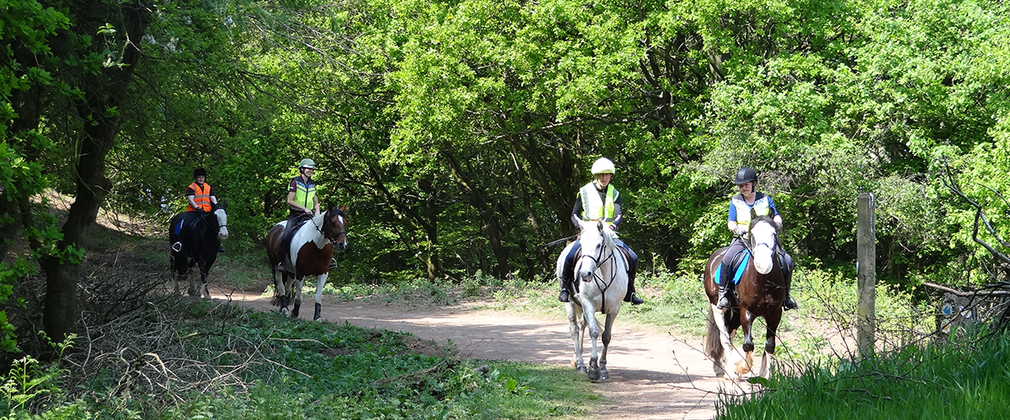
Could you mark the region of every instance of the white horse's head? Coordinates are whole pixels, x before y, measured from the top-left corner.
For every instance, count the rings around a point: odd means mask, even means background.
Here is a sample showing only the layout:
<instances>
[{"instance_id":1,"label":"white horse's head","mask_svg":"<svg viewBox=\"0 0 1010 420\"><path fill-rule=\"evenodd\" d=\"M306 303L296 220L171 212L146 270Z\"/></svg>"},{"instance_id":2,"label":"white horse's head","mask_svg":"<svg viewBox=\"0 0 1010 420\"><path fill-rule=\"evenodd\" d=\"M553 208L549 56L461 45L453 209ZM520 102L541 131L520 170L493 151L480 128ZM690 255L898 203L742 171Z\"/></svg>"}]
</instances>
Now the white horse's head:
<instances>
[{"instance_id":1,"label":"white horse's head","mask_svg":"<svg viewBox=\"0 0 1010 420\"><path fill-rule=\"evenodd\" d=\"M587 281L591 280L593 273L596 269L599 263L612 255L615 245L613 240L612 231L601 221L597 220L581 221L581 230L579 236L582 256L576 266L576 271L580 279Z\"/></svg>"},{"instance_id":2,"label":"white horse's head","mask_svg":"<svg viewBox=\"0 0 1010 420\"><path fill-rule=\"evenodd\" d=\"M220 240L224 240L228 237L227 222L227 215L225 210L223 207L219 207L213 212L217 219L219 228L218 236Z\"/></svg>"},{"instance_id":3,"label":"white horse's head","mask_svg":"<svg viewBox=\"0 0 1010 420\"><path fill-rule=\"evenodd\" d=\"M774 252L777 241L777 228L774 222L769 218L764 217L755 220L751 225L749 234L750 238L750 246L753 258L754 265L757 272L763 275L770 273L774 265Z\"/></svg>"}]
</instances>

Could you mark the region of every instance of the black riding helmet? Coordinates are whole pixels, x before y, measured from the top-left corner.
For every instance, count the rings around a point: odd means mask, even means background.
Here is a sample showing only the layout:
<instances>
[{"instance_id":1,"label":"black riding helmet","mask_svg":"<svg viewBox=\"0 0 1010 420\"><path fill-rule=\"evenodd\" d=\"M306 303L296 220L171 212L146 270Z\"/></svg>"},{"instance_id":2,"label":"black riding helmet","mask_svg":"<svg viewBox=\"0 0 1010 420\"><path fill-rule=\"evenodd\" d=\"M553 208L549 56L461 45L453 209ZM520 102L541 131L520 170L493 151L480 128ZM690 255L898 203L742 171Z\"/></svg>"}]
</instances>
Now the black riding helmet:
<instances>
[{"instance_id":1,"label":"black riding helmet","mask_svg":"<svg viewBox=\"0 0 1010 420\"><path fill-rule=\"evenodd\" d=\"M202 176L207 176L207 172L204 168L200 167L199 167L194 170L194 172L193 177Z\"/></svg>"},{"instance_id":2,"label":"black riding helmet","mask_svg":"<svg viewBox=\"0 0 1010 420\"><path fill-rule=\"evenodd\" d=\"M734 180L734 184L739 185L749 182L757 183L757 175L754 169L747 167L742 167L737 173Z\"/></svg>"}]
</instances>

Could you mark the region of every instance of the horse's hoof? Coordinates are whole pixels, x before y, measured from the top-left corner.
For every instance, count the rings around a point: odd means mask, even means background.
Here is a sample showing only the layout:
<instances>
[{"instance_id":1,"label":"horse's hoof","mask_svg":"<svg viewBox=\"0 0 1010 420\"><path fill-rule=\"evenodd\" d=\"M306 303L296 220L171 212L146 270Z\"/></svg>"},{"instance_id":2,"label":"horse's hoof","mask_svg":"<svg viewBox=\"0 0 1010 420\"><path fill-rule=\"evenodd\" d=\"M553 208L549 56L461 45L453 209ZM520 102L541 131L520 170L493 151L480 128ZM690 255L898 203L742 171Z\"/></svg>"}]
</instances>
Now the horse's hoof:
<instances>
[{"instance_id":1,"label":"horse's hoof","mask_svg":"<svg viewBox=\"0 0 1010 420\"><path fill-rule=\"evenodd\" d=\"M290 316L290 312L288 308L286 307L282 307L279 311L282 315L286 316Z\"/></svg>"},{"instance_id":2,"label":"horse's hoof","mask_svg":"<svg viewBox=\"0 0 1010 420\"><path fill-rule=\"evenodd\" d=\"M589 370L591 371L587 372L588 378L592 381L596 381L600 380L600 371L598 370Z\"/></svg>"},{"instance_id":3,"label":"horse's hoof","mask_svg":"<svg viewBox=\"0 0 1010 420\"><path fill-rule=\"evenodd\" d=\"M577 366L576 369L578 372L583 373L587 373L587 368L584 366Z\"/></svg>"},{"instance_id":4,"label":"horse's hoof","mask_svg":"<svg viewBox=\"0 0 1010 420\"><path fill-rule=\"evenodd\" d=\"M609 374L607 370L605 369L601 369L600 373L600 377L599 380L605 380L609 379Z\"/></svg>"}]
</instances>

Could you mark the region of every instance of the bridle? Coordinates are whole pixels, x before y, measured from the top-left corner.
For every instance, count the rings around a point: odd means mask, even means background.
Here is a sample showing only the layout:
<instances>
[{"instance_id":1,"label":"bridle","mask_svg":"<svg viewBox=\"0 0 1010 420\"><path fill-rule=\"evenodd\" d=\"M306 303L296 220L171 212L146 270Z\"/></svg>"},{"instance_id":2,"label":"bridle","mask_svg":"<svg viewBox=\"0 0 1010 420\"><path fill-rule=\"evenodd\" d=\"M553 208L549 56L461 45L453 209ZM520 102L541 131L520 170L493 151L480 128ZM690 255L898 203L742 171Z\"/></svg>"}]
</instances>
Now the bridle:
<instances>
[{"instance_id":1,"label":"bridle","mask_svg":"<svg viewBox=\"0 0 1010 420\"><path fill-rule=\"evenodd\" d=\"M772 239L771 244L765 243L763 242L755 244L755 238L753 234L750 234L747 241L742 241L746 249L753 254L755 249L762 246L769 248L773 256L780 246L778 229L775 229L774 222L767 221L763 223L769 223L775 231Z\"/></svg>"},{"instance_id":2,"label":"bridle","mask_svg":"<svg viewBox=\"0 0 1010 420\"><path fill-rule=\"evenodd\" d=\"M199 215L199 220L205 222L209 225L213 224L209 221L207 219L208 216L213 216L212 220L214 226L219 230L227 227L227 223L223 224L220 224L220 221L216 214L215 214L217 210L223 210L223 208L218 208L211 211L212 212L207 212Z\"/></svg>"},{"instance_id":3,"label":"bridle","mask_svg":"<svg viewBox=\"0 0 1010 420\"><path fill-rule=\"evenodd\" d=\"M335 211L337 217L344 217L345 215L339 210L329 210L322 215L324 220L322 226L316 225L313 217L309 219L312 223L315 229L325 238L331 243L340 243L337 239L339 236L344 235L346 239L346 228L342 228L342 229L336 232L331 235L325 232L330 229L326 229L328 225L327 220L331 211Z\"/></svg>"},{"instance_id":4,"label":"bridle","mask_svg":"<svg viewBox=\"0 0 1010 420\"><path fill-rule=\"evenodd\" d=\"M615 280L617 275L616 259L617 245L613 244L608 255L604 256L603 254L606 247L607 238L601 237L601 242L597 245L598 251L596 255L584 254L579 259L589 259L593 261L595 269L592 272L593 280L601 290L605 294ZM604 279L596 271L608 262L611 264L610 279ZM577 304L581 305L577 300L573 300ZM606 235L602 231L600 236ZM601 311L605 309L601 305Z\"/></svg>"}]
</instances>

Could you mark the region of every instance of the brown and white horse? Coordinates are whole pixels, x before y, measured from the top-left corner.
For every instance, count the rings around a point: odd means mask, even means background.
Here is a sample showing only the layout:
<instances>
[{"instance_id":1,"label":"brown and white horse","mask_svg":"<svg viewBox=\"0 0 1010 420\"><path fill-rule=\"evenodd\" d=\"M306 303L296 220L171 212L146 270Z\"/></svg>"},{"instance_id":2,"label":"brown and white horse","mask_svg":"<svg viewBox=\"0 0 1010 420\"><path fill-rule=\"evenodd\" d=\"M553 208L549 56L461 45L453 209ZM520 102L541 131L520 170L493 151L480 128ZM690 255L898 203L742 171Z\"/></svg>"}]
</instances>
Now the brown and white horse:
<instances>
[{"instance_id":1,"label":"brown and white horse","mask_svg":"<svg viewBox=\"0 0 1010 420\"><path fill-rule=\"evenodd\" d=\"M303 280L305 276L316 276L315 310L313 320L319 320L321 316L321 301L323 289L330 269L334 250L341 252L349 250L349 245L346 232L347 219L343 208L333 208L306 221L292 234L286 258L281 262L278 254L282 233L288 221L282 221L271 228L264 240L275 286L275 293L273 304L280 307L281 313L297 318L301 304ZM282 273L282 281L278 281L276 275L279 265ZM289 313L288 304L293 298L293 308Z\"/></svg>"},{"instance_id":2,"label":"brown and white horse","mask_svg":"<svg viewBox=\"0 0 1010 420\"><path fill-rule=\"evenodd\" d=\"M751 324L759 317L764 317L766 325L765 344L760 370L756 374L767 378L770 374L771 359L776 347L776 331L783 314L782 305L788 290L780 258L777 226L769 216L754 218L750 226L749 241L746 245L750 257L736 287L736 298L731 300L731 308L719 309L716 304L719 298L719 290L715 274L728 247L721 248L712 253L705 267L704 286L710 303L708 332L704 351L713 362L715 372L719 377L730 372L732 379L739 379L752 370L754 347ZM742 356L735 352L732 343L732 335L739 326L743 328L744 339Z\"/></svg>"}]
</instances>

